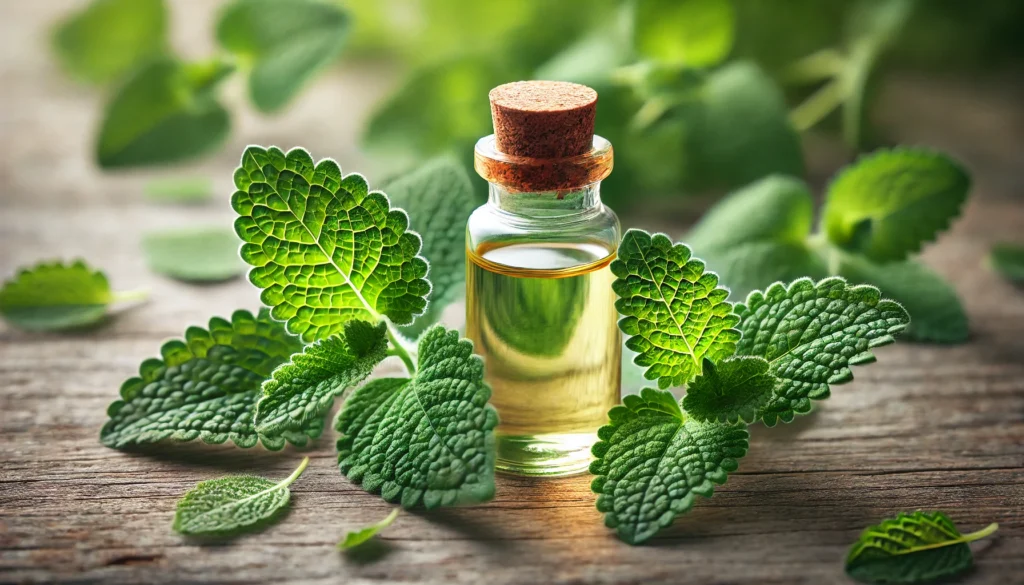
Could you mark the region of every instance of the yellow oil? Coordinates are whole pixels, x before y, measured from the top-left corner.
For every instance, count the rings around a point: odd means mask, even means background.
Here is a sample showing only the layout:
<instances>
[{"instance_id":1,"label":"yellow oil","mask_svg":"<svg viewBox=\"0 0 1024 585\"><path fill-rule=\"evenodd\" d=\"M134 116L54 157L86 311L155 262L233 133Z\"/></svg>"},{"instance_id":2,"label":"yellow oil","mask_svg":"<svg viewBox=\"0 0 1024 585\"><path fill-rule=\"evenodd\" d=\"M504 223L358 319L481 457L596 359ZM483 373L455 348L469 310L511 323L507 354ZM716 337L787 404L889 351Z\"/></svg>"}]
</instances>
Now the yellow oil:
<instances>
[{"instance_id":1,"label":"yellow oil","mask_svg":"<svg viewBox=\"0 0 1024 585\"><path fill-rule=\"evenodd\" d=\"M620 401L621 350L610 267L614 252L599 244L518 243L486 246L468 252L467 273L467 334L485 360L485 376L493 390L491 402L497 408L501 421L497 431L497 469L527 475L567 475L585 470L591 461L590 448L595 443L597 430L607 422L607 412Z\"/></svg>"}]
</instances>

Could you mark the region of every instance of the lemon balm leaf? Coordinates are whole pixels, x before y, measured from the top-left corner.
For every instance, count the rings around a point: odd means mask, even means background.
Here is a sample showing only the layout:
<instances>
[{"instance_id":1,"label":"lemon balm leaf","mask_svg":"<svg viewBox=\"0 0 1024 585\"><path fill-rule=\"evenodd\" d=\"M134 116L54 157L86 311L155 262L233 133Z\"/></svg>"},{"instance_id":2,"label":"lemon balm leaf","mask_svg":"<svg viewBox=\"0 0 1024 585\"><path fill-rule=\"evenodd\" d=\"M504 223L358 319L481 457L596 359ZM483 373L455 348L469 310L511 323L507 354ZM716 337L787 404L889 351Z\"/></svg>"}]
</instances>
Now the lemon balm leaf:
<instances>
[{"instance_id":1,"label":"lemon balm leaf","mask_svg":"<svg viewBox=\"0 0 1024 585\"><path fill-rule=\"evenodd\" d=\"M365 543L375 536L382 530L391 525L401 512L401 508L394 508L385 518L375 523L360 529L348 532L343 540L338 544L338 548L344 550L350 549Z\"/></svg>"},{"instance_id":2,"label":"lemon balm leaf","mask_svg":"<svg viewBox=\"0 0 1024 585\"><path fill-rule=\"evenodd\" d=\"M287 322L289 330L309 343L341 332L345 322L356 318L374 322L385 316L398 326L408 324L425 310L431 284L425 279L429 265L419 254L422 242L418 234L408 230L409 219L404 211L392 208L386 194L370 190L364 177L355 173L343 176L337 163L327 158L315 164L309 153L297 147L286 154L279 149L250 146L243 153L241 165L235 172L236 191L231 202L238 215L234 228L244 243L241 249L242 258L253 267L248 275L252 283L263 290L261 298L272 310L272 317Z\"/></svg>"},{"instance_id":3,"label":"lemon balm leaf","mask_svg":"<svg viewBox=\"0 0 1024 585\"><path fill-rule=\"evenodd\" d=\"M214 282L228 280L245 272L245 264L238 258L238 249L241 243L238 238L230 229L217 227L192 227L151 232L144 235L142 245L147 263L152 271L177 279L190 282Z\"/></svg>"},{"instance_id":4,"label":"lemon balm leaf","mask_svg":"<svg viewBox=\"0 0 1024 585\"><path fill-rule=\"evenodd\" d=\"M754 422L761 411L771 400L776 382L775 376L770 373L770 365L764 358L749 356L734 356L717 364L705 359L703 374L690 383L682 403L687 414L699 421L737 422L741 420L748 423Z\"/></svg>"}]
</instances>

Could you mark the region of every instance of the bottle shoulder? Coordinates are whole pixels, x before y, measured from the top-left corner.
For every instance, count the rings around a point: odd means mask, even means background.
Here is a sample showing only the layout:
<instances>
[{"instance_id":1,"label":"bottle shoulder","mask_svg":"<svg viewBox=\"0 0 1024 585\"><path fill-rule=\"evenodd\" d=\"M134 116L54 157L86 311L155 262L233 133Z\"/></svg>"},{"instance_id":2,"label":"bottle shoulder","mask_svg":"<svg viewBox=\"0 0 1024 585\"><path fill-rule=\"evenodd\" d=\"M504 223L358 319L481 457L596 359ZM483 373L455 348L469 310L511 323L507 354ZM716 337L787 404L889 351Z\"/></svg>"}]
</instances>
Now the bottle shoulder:
<instances>
[{"instance_id":1,"label":"bottle shoulder","mask_svg":"<svg viewBox=\"0 0 1024 585\"><path fill-rule=\"evenodd\" d=\"M586 243L600 244L611 253L617 248L621 233L620 221L614 211L602 204L584 213L568 216L546 217L523 216L501 210L489 203L477 208L471 215L467 223L467 245L472 251L486 244L523 242Z\"/></svg>"}]
</instances>

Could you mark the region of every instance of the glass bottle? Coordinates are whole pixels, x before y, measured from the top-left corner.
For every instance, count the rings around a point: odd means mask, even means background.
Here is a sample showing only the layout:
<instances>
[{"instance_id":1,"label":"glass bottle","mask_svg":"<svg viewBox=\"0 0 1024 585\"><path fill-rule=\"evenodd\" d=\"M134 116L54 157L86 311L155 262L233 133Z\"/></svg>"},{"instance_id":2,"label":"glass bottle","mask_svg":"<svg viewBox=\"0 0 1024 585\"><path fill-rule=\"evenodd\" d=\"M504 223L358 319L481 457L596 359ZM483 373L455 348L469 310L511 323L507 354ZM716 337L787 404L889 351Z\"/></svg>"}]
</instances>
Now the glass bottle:
<instances>
[{"instance_id":1,"label":"glass bottle","mask_svg":"<svg viewBox=\"0 0 1024 585\"><path fill-rule=\"evenodd\" d=\"M490 93L495 134L479 139L475 149L475 168L489 183L489 200L471 215L467 228L467 335L485 360L485 376L493 391L492 400L502 421L497 430L497 469L515 474L555 476L582 472L588 467L598 428L607 423L607 413L620 399L621 344L610 267L621 235L617 216L600 201L600 182L612 170L612 147L608 141L592 134L597 95L592 89L575 84L533 81L502 85Z\"/></svg>"}]
</instances>

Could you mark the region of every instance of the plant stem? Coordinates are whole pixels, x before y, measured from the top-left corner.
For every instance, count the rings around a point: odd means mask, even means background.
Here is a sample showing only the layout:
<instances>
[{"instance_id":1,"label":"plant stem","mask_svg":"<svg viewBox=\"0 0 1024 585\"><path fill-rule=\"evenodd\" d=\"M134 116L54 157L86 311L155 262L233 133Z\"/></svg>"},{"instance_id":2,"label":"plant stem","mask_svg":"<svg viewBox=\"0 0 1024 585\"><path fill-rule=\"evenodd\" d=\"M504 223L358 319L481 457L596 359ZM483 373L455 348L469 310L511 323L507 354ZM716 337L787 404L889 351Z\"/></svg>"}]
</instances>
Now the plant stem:
<instances>
[{"instance_id":1,"label":"plant stem","mask_svg":"<svg viewBox=\"0 0 1024 585\"><path fill-rule=\"evenodd\" d=\"M387 335L391 345L388 354L399 357L405 365L410 376L416 373L416 367L410 355L400 340L395 334L390 324L387 325Z\"/></svg>"},{"instance_id":2,"label":"plant stem","mask_svg":"<svg viewBox=\"0 0 1024 585\"><path fill-rule=\"evenodd\" d=\"M963 542L971 542L988 536L995 532L999 527L998 523L993 523L983 529L975 532L963 535L961 538Z\"/></svg>"},{"instance_id":3,"label":"plant stem","mask_svg":"<svg viewBox=\"0 0 1024 585\"><path fill-rule=\"evenodd\" d=\"M823 119L842 103L845 97L844 87L840 80L836 79L828 83L809 97L805 101L790 112L790 121L797 130L802 132L812 127Z\"/></svg>"},{"instance_id":4,"label":"plant stem","mask_svg":"<svg viewBox=\"0 0 1024 585\"><path fill-rule=\"evenodd\" d=\"M149 288L142 288L140 289L125 291L118 291L112 294L112 302L138 301L145 300L149 297Z\"/></svg>"},{"instance_id":5,"label":"plant stem","mask_svg":"<svg viewBox=\"0 0 1024 585\"><path fill-rule=\"evenodd\" d=\"M826 79L836 77L843 71L846 66L847 58L838 50L831 48L826 48L799 59L787 67L782 74L782 82L787 83L800 84L816 82Z\"/></svg>"},{"instance_id":6,"label":"plant stem","mask_svg":"<svg viewBox=\"0 0 1024 585\"><path fill-rule=\"evenodd\" d=\"M279 484L284 487L288 486L292 483L301 475L308 465L309 461L309 457L307 455L299 465L297 469L288 477Z\"/></svg>"}]
</instances>

